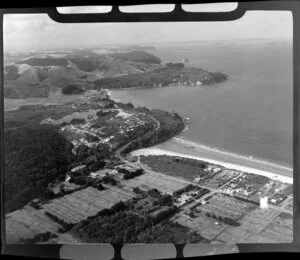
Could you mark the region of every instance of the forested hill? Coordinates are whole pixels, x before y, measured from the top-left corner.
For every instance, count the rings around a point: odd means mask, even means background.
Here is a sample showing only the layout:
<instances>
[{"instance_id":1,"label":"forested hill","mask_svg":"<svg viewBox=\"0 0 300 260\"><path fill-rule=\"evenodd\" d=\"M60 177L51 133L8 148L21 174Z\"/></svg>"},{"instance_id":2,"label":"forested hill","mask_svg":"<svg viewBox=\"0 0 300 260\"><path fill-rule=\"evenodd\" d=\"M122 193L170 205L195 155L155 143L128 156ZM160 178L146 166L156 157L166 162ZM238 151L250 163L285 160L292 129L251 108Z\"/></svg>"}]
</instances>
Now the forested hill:
<instances>
[{"instance_id":1,"label":"forested hill","mask_svg":"<svg viewBox=\"0 0 300 260\"><path fill-rule=\"evenodd\" d=\"M120 59L128 60L138 62L150 63L159 64L161 63L161 60L157 57L144 51L130 51L132 52L124 53L114 53L109 56L111 56Z\"/></svg>"},{"instance_id":2,"label":"forested hill","mask_svg":"<svg viewBox=\"0 0 300 260\"><path fill-rule=\"evenodd\" d=\"M227 80L228 76L220 72L209 72L201 69L195 68L186 68L183 63L168 63L166 65L151 71L148 71L141 74L137 74L123 75L118 77L106 78L100 79L95 82L95 88L98 89L105 88L109 89L132 88L139 88L158 87L165 86L173 84L184 85L209 85L221 82Z\"/></svg>"},{"instance_id":3,"label":"forested hill","mask_svg":"<svg viewBox=\"0 0 300 260\"><path fill-rule=\"evenodd\" d=\"M23 206L36 197L41 196L50 182L60 175L65 173L69 164L74 160L72 152L73 145L54 129L49 126L38 126L29 128L22 127L15 130L10 129L5 131L5 206L6 212L13 211Z\"/></svg>"}]
</instances>

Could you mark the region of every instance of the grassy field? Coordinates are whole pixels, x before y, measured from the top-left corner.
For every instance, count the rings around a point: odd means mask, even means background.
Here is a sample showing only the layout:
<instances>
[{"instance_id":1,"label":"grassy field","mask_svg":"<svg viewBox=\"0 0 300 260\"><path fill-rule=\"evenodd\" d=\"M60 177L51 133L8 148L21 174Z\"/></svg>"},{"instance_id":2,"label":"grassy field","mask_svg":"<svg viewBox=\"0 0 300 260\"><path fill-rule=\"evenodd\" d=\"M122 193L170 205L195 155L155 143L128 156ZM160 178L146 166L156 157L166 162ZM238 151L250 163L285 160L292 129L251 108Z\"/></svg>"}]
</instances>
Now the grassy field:
<instances>
[{"instance_id":1,"label":"grassy field","mask_svg":"<svg viewBox=\"0 0 300 260\"><path fill-rule=\"evenodd\" d=\"M124 201L129 199L133 197L135 193L114 187L100 191L91 187L87 188L79 191L62 197L51 201L43 206L44 210L49 212L62 219L70 223L76 223L90 216L95 214L104 208L109 208L119 201Z\"/></svg>"},{"instance_id":2,"label":"grassy field","mask_svg":"<svg viewBox=\"0 0 300 260\"><path fill-rule=\"evenodd\" d=\"M52 200L47 203L42 205L42 209L37 210L29 206L26 206L19 210L13 212L6 215L6 231L7 243L18 243L20 238L32 238L37 234L47 232L57 233L58 237L56 241L61 242L65 240L70 242L75 241L72 237L65 234L58 234L57 230L61 226L44 214L47 211L69 223L76 223L90 216L95 214L103 208L109 208L121 200L125 201L135 196L133 192L116 187L111 186L103 191L98 191L97 189L90 187L87 188L62 197L57 199Z\"/></svg>"},{"instance_id":3,"label":"grassy field","mask_svg":"<svg viewBox=\"0 0 300 260\"><path fill-rule=\"evenodd\" d=\"M172 219L180 224L198 232L202 236L207 239L224 243L268 243L291 242L292 238L292 214L280 213L280 211L272 208L262 209L251 204L242 202L230 197L224 196L220 194L216 194L209 199L207 204L198 206L193 209L194 217L189 216L183 210ZM233 219L240 223L240 226L233 226L225 224L213 218L206 215L206 212L213 213L217 216L228 217Z\"/></svg>"},{"instance_id":4,"label":"grassy field","mask_svg":"<svg viewBox=\"0 0 300 260\"><path fill-rule=\"evenodd\" d=\"M60 225L53 221L49 218L40 210L36 210L29 206L25 206L25 207L19 210L13 212L6 215L6 242L9 244L13 244L18 243L20 238L30 238L34 237L37 233L43 233L48 231L54 233L56 232Z\"/></svg>"},{"instance_id":5,"label":"grassy field","mask_svg":"<svg viewBox=\"0 0 300 260\"><path fill-rule=\"evenodd\" d=\"M126 188L131 190L135 187L138 187L143 190L149 190L155 188L164 193L173 193L173 192L186 186L187 184L184 182L178 179L178 180L171 178L165 175L151 172L148 172L144 174L133 179L127 180L120 180L122 186L123 184L125 189Z\"/></svg>"},{"instance_id":6,"label":"grassy field","mask_svg":"<svg viewBox=\"0 0 300 260\"><path fill-rule=\"evenodd\" d=\"M209 199L207 204L196 207L195 209L196 213L198 210L202 211L216 214L218 216L229 217L233 219L237 220L243 215L250 210L253 206L250 204L242 202L231 197L225 196L221 194L216 194Z\"/></svg>"},{"instance_id":7,"label":"grassy field","mask_svg":"<svg viewBox=\"0 0 300 260\"><path fill-rule=\"evenodd\" d=\"M264 235L260 236L260 233L280 214L280 211L271 208L265 209L256 208L256 209L250 211L242 218L238 221L242 224L238 227L230 227L222 232L217 237L218 240L228 243L249 243L254 240L250 237L256 236L256 240L259 236L262 242L267 243L273 242L271 237L264 237Z\"/></svg>"},{"instance_id":8,"label":"grassy field","mask_svg":"<svg viewBox=\"0 0 300 260\"><path fill-rule=\"evenodd\" d=\"M175 216L175 221L182 225L186 226L190 228L195 231L198 231L201 235L207 239L212 240L216 239L218 235L228 228L231 227L213 218L206 216L206 213L214 213L216 216L229 217L235 220L238 220L240 216L244 215L252 206L251 204L243 203L233 198L221 195L222 194L216 194L211 197L206 205L200 205L194 208L193 210L195 217L191 217L182 212Z\"/></svg>"},{"instance_id":9,"label":"grassy field","mask_svg":"<svg viewBox=\"0 0 300 260\"><path fill-rule=\"evenodd\" d=\"M255 234L248 238L247 242L252 243L263 243L266 241L273 243L291 243L293 239L293 216L290 214L282 212L264 229L258 234Z\"/></svg>"},{"instance_id":10,"label":"grassy field","mask_svg":"<svg viewBox=\"0 0 300 260\"><path fill-rule=\"evenodd\" d=\"M140 156L140 160L154 171L162 172L164 174L180 178L183 178L190 181L194 180L197 176L204 176L208 174L202 169L207 163L201 161L185 158L178 158L173 156L159 155L161 156L149 155L147 156Z\"/></svg>"}]
</instances>

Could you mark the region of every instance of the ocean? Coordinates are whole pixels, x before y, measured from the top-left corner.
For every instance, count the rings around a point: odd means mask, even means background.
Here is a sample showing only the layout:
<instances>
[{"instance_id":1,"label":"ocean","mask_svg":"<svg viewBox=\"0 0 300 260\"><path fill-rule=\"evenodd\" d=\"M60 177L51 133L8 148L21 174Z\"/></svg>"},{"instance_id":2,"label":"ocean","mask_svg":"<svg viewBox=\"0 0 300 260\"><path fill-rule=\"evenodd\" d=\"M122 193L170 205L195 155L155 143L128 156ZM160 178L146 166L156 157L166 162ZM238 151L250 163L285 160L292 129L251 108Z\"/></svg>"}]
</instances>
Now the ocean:
<instances>
[{"instance_id":1,"label":"ocean","mask_svg":"<svg viewBox=\"0 0 300 260\"><path fill-rule=\"evenodd\" d=\"M144 89L118 90L111 91L113 98L132 103L138 106L143 106L177 112L184 118L190 118L188 129L177 136L177 140L186 140L193 144L202 146L212 150L220 151L224 154L236 155L236 158L245 157L250 159L283 166L289 168L293 168L293 68L292 43L286 43L270 44L266 42L255 42L247 43L242 43L218 45L206 44L178 44L157 46L151 53L162 59L162 62L179 62L184 58L188 58L189 62L185 66L201 68L212 72L220 71L228 75L228 81L210 86L174 86ZM169 146L174 145L174 141ZM164 146L168 146L168 142Z\"/></svg>"}]
</instances>

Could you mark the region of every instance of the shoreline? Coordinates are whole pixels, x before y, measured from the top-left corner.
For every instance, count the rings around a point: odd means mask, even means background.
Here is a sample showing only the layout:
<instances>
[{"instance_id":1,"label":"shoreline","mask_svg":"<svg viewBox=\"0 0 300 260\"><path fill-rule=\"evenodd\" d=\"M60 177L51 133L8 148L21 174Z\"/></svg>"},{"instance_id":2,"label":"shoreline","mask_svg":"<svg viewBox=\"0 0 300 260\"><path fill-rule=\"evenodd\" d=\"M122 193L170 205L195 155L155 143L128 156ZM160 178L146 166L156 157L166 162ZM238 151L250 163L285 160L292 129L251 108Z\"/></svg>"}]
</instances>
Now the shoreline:
<instances>
[{"instance_id":1,"label":"shoreline","mask_svg":"<svg viewBox=\"0 0 300 260\"><path fill-rule=\"evenodd\" d=\"M223 161L218 161L213 159L182 153L162 149L154 146L154 147L139 149L134 151L129 154L132 156L138 156L145 155L143 156L154 155L162 155L175 156L192 159L204 161L208 163L209 163L222 166L226 168L226 169L230 169L244 172L245 173L261 175L270 178L270 179L282 182L282 183L293 184L293 178L288 176L282 175L269 171L262 170L251 167L246 166L239 164L228 163Z\"/></svg>"},{"instance_id":2,"label":"shoreline","mask_svg":"<svg viewBox=\"0 0 300 260\"><path fill-rule=\"evenodd\" d=\"M282 165L247 156L237 154L227 151L223 151L208 146L193 142L194 141L183 139L178 135L163 143L147 148L138 149L130 153L131 156L138 155L166 155L177 156L199 160L206 161L206 162L223 166L229 169L233 169L241 171L265 176L271 179L291 184L293 183L293 169ZM114 98L111 90L106 89L107 93L112 100L119 102L124 102L123 100ZM184 131L188 130L188 126L185 123L185 127Z\"/></svg>"}]
</instances>

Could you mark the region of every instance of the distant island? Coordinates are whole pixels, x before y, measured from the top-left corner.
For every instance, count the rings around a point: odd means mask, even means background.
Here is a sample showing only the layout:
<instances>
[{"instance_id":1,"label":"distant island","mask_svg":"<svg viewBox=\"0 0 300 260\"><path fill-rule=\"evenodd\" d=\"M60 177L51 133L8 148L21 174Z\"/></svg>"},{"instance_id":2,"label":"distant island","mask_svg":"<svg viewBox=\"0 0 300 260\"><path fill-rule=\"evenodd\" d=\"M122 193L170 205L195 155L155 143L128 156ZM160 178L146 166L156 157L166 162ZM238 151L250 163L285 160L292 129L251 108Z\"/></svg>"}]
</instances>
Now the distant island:
<instances>
[{"instance_id":1,"label":"distant island","mask_svg":"<svg viewBox=\"0 0 300 260\"><path fill-rule=\"evenodd\" d=\"M134 50L128 52L120 51L100 55L89 50L76 51L69 53L51 53L31 55L26 57L22 53L19 60L17 56L13 58L14 62L10 62L4 69L4 97L11 99L40 98L48 98L49 92L58 91L64 88L68 85L73 85L83 90L108 88L132 88L159 87L171 85L188 85L193 86L206 85L210 85L227 80L228 76L220 72L210 72L197 68L189 68L184 65L188 62L188 58L182 59L182 62L162 64L161 59L152 54L146 52L142 49Z\"/></svg>"}]
</instances>

